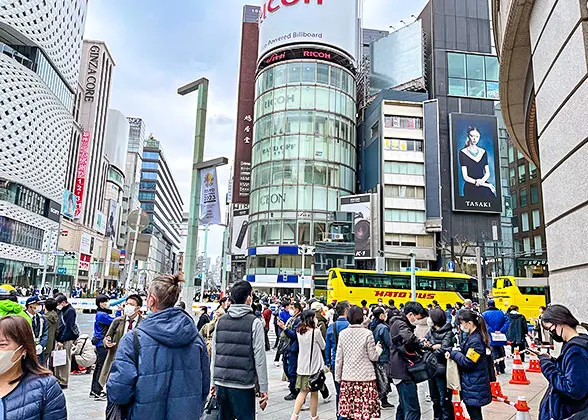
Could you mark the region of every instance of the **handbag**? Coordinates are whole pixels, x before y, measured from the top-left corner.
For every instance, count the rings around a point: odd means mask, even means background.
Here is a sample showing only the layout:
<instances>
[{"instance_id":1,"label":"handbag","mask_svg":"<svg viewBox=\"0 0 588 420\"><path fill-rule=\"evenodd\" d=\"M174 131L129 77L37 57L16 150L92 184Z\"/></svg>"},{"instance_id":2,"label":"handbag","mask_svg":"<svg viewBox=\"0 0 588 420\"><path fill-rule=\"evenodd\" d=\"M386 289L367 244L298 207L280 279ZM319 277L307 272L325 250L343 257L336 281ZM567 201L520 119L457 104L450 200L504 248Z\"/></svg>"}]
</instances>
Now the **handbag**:
<instances>
[{"instance_id":1,"label":"handbag","mask_svg":"<svg viewBox=\"0 0 588 420\"><path fill-rule=\"evenodd\" d=\"M309 387L311 392L316 392L323 388L326 381L326 377L323 369L321 368L317 373L310 375L309 382ZM314 345L314 338L315 330L313 327L312 336L311 348L310 363L311 368L312 366L312 360Z\"/></svg>"},{"instance_id":2,"label":"handbag","mask_svg":"<svg viewBox=\"0 0 588 420\"><path fill-rule=\"evenodd\" d=\"M447 362L446 373L447 389L461 391L461 384L459 371L457 363L454 360L450 359Z\"/></svg>"},{"instance_id":3,"label":"handbag","mask_svg":"<svg viewBox=\"0 0 588 420\"><path fill-rule=\"evenodd\" d=\"M215 396L211 396L208 400L204 408L204 409L203 413L199 420L217 420L219 417L219 409L217 400Z\"/></svg>"},{"instance_id":4,"label":"handbag","mask_svg":"<svg viewBox=\"0 0 588 420\"><path fill-rule=\"evenodd\" d=\"M438 369L438 363L436 355L431 352L425 352L421 357L414 361L408 360L409 365L407 370L410 375L415 383L419 383L427 381L435 376Z\"/></svg>"},{"instance_id":5,"label":"handbag","mask_svg":"<svg viewBox=\"0 0 588 420\"><path fill-rule=\"evenodd\" d=\"M388 394L391 390L390 383L387 375L385 366L377 362L373 362L376 379L376 384L378 392L381 395Z\"/></svg>"}]
</instances>

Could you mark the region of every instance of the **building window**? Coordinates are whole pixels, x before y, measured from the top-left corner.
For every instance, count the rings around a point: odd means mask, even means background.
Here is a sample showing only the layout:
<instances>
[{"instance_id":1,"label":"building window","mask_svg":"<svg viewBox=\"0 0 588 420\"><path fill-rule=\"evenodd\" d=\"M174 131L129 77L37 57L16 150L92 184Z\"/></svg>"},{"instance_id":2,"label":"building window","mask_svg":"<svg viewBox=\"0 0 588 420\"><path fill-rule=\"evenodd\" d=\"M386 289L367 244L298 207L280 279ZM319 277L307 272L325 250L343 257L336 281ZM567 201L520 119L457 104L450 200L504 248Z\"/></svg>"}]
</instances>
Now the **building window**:
<instances>
[{"instance_id":1,"label":"building window","mask_svg":"<svg viewBox=\"0 0 588 420\"><path fill-rule=\"evenodd\" d=\"M156 162L143 162L142 164L142 168L145 169L158 169L158 163Z\"/></svg>"},{"instance_id":2,"label":"building window","mask_svg":"<svg viewBox=\"0 0 588 420\"><path fill-rule=\"evenodd\" d=\"M536 235L538 236L534 236L534 243L535 253L536 255L540 255L543 253L542 238L540 235Z\"/></svg>"},{"instance_id":3,"label":"building window","mask_svg":"<svg viewBox=\"0 0 588 420\"><path fill-rule=\"evenodd\" d=\"M424 199L425 187L414 186L387 185L385 187L385 198L415 198Z\"/></svg>"},{"instance_id":4,"label":"building window","mask_svg":"<svg viewBox=\"0 0 588 420\"><path fill-rule=\"evenodd\" d=\"M379 135L379 122L378 120L371 128L371 138L375 137Z\"/></svg>"},{"instance_id":5,"label":"building window","mask_svg":"<svg viewBox=\"0 0 588 420\"><path fill-rule=\"evenodd\" d=\"M511 197L512 207L513 210L517 208L517 199L516 195L512 195Z\"/></svg>"},{"instance_id":6,"label":"building window","mask_svg":"<svg viewBox=\"0 0 588 420\"><path fill-rule=\"evenodd\" d=\"M404 162L391 162L387 161L384 165L384 169L385 173L394 174L422 175L424 175L424 164L420 163Z\"/></svg>"},{"instance_id":7,"label":"building window","mask_svg":"<svg viewBox=\"0 0 588 420\"><path fill-rule=\"evenodd\" d=\"M449 95L474 97L490 99L499 99L498 71L498 61L497 57L474 54L452 53L447 53L448 62L449 90Z\"/></svg>"},{"instance_id":8,"label":"building window","mask_svg":"<svg viewBox=\"0 0 588 420\"><path fill-rule=\"evenodd\" d=\"M0 242L31 249L38 250L42 249L45 231L22 222L14 220L8 217L0 216Z\"/></svg>"},{"instance_id":9,"label":"building window","mask_svg":"<svg viewBox=\"0 0 588 420\"><path fill-rule=\"evenodd\" d=\"M523 159L524 157L524 155L520 152L521 151L517 149L517 160Z\"/></svg>"},{"instance_id":10,"label":"building window","mask_svg":"<svg viewBox=\"0 0 588 420\"><path fill-rule=\"evenodd\" d=\"M143 159L150 160L159 160L159 153L157 152L149 152L145 151L143 154Z\"/></svg>"},{"instance_id":11,"label":"building window","mask_svg":"<svg viewBox=\"0 0 588 420\"><path fill-rule=\"evenodd\" d=\"M525 254L525 255L529 255L531 252L531 238L524 238L523 241L523 250Z\"/></svg>"},{"instance_id":12,"label":"building window","mask_svg":"<svg viewBox=\"0 0 588 420\"><path fill-rule=\"evenodd\" d=\"M385 220L389 222L394 222L417 223L425 223L425 212L423 211L394 209L392 210L387 209L385 212Z\"/></svg>"},{"instance_id":13,"label":"building window","mask_svg":"<svg viewBox=\"0 0 588 420\"><path fill-rule=\"evenodd\" d=\"M508 157L509 163L514 163L515 159L515 152L514 147L513 145L509 145L508 150Z\"/></svg>"},{"instance_id":14,"label":"building window","mask_svg":"<svg viewBox=\"0 0 588 420\"><path fill-rule=\"evenodd\" d=\"M384 149L388 151L410 151L423 152L423 140L409 140L389 139L385 139L385 144Z\"/></svg>"},{"instance_id":15,"label":"building window","mask_svg":"<svg viewBox=\"0 0 588 420\"><path fill-rule=\"evenodd\" d=\"M143 190L155 190L156 188L156 183L154 182L141 182L140 185L140 189Z\"/></svg>"},{"instance_id":16,"label":"building window","mask_svg":"<svg viewBox=\"0 0 588 420\"><path fill-rule=\"evenodd\" d=\"M528 206L527 191L528 190L524 189L520 191L520 205L521 207L525 207Z\"/></svg>"},{"instance_id":17,"label":"building window","mask_svg":"<svg viewBox=\"0 0 588 420\"><path fill-rule=\"evenodd\" d=\"M525 212L521 214L521 218L522 232L528 232L529 230L529 214L526 212Z\"/></svg>"},{"instance_id":18,"label":"building window","mask_svg":"<svg viewBox=\"0 0 588 420\"><path fill-rule=\"evenodd\" d=\"M531 197L531 205L538 204L539 200L539 197L538 186L535 185L530 187Z\"/></svg>"},{"instance_id":19,"label":"building window","mask_svg":"<svg viewBox=\"0 0 588 420\"><path fill-rule=\"evenodd\" d=\"M518 166L518 178L519 184L524 183L526 180L526 164L523 164Z\"/></svg>"},{"instance_id":20,"label":"building window","mask_svg":"<svg viewBox=\"0 0 588 420\"><path fill-rule=\"evenodd\" d=\"M142 172L141 177L142 179L155 180L157 179L157 173L155 172Z\"/></svg>"},{"instance_id":21,"label":"building window","mask_svg":"<svg viewBox=\"0 0 588 420\"><path fill-rule=\"evenodd\" d=\"M423 129L423 119L419 117L412 117L398 116L386 115L384 118L384 122L385 128L413 129Z\"/></svg>"},{"instance_id":22,"label":"building window","mask_svg":"<svg viewBox=\"0 0 588 420\"><path fill-rule=\"evenodd\" d=\"M540 211L537 209L532 211L533 229L535 229L539 228L541 224L541 220Z\"/></svg>"},{"instance_id":23,"label":"building window","mask_svg":"<svg viewBox=\"0 0 588 420\"><path fill-rule=\"evenodd\" d=\"M153 192L139 192L139 200L154 200L155 198L155 193Z\"/></svg>"},{"instance_id":24,"label":"building window","mask_svg":"<svg viewBox=\"0 0 588 420\"><path fill-rule=\"evenodd\" d=\"M516 171L514 167L512 167L509 169L510 181L510 186L515 186L516 184Z\"/></svg>"},{"instance_id":25,"label":"building window","mask_svg":"<svg viewBox=\"0 0 588 420\"><path fill-rule=\"evenodd\" d=\"M535 179L537 176L537 169L536 165L531 162L529 164L529 178L531 179Z\"/></svg>"},{"instance_id":26,"label":"building window","mask_svg":"<svg viewBox=\"0 0 588 420\"><path fill-rule=\"evenodd\" d=\"M153 211L154 209L154 203L141 203L141 208L146 211Z\"/></svg>"}]
</instances>

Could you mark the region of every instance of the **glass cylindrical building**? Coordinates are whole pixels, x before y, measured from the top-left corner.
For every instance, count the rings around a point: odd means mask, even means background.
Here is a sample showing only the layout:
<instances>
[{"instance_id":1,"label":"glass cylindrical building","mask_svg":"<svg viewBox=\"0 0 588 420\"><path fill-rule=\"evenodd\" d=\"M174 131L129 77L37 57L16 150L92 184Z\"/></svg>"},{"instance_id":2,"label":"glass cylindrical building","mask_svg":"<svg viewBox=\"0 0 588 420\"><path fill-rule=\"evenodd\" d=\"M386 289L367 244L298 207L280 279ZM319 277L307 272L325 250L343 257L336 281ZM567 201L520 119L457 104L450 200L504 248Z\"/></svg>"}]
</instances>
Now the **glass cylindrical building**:
<instances>
[{"instance_id":1,"label":"glass cylindrical building","mask_svg":"<svg viewBox=\"0 0 588 420\"><path fill-rule=\"evenodd\" d=\"M259 286L264 285L275 288L301 286L302 266L308 280L311 273L311 256L303 263L299 245L312 245L327 238L328 215L338 210L340 197L354 193L356 174L356 85L351 60L337 50L324 47L297 45L294 49L290 47L261 58L256 81L256 88L252 154L248 278Z\"/></svg>"}]
</instances>

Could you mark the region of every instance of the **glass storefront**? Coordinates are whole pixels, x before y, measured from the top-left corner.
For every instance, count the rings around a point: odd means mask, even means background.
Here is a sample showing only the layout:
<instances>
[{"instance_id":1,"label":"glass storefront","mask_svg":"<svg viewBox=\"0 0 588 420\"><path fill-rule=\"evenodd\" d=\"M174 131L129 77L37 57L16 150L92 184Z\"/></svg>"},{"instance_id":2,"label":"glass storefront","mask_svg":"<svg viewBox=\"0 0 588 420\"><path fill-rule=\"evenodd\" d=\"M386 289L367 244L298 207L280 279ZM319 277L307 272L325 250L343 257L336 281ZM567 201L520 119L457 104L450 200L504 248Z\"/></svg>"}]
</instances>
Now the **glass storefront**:
<instances>
[{"instance_id":1,"label":"glass storefront","mask_svg":"<svg viewBox=\"0 0 588 420\"><path fill-rule=\"evenodd\" d=\"M250 232L249 247L280 245L312 244L325 240L327 229L327 215L338 209L339 197L353 193L355 189L356 147L355 106L355 83L353 75L345 69L336 65L313 61L290 61L266 69L257 76L256 89L255 118L252 153L252 165L250 207ZM275 271L267 263L264 258L264 274ZM260 264L250 263L249 268L259 268ZM284 267L284 261L280 259L278 267Z\"/></svg>"}]
</instances>

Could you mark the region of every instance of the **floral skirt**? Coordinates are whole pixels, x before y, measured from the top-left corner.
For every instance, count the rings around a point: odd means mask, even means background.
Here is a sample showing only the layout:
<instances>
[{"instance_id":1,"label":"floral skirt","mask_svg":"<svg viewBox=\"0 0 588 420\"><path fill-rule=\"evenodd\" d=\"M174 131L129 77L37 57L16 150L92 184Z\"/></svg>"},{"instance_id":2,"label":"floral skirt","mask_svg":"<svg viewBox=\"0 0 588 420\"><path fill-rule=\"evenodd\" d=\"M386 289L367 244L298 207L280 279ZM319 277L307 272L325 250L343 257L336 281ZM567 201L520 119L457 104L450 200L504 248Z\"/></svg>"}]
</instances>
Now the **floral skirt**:
<instances>
[{"instance_id":1,"label":"floral skirt","mask_svg":"<svg viewBox=\"0 0 588 420\"><path fill-rule=\"evenodd\" d=\"M378 391L375 381L359 382L352 382L342 381L341 384L339 400L339 416L353 420L369 420L373 418L380 418L381 414L381 410Z\"/></svg>"}]
</instances>

